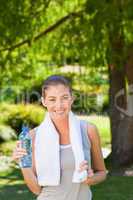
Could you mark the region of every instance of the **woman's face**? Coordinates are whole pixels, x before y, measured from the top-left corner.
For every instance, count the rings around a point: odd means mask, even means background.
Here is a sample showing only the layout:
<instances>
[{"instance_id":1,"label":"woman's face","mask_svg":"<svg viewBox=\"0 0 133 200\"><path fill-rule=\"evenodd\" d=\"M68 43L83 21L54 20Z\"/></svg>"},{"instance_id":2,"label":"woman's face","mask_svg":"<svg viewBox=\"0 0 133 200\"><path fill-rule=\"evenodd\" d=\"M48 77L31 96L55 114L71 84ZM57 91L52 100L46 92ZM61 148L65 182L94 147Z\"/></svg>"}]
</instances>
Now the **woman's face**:
<instances>
[{"instance_id":1,"label":"woman's face","mask_svg":"<svg viewBox=\"0 0 133 200\"><path fill-rule=\"evenodd\" d=\"M71 106L73 102L73 98L70 93L69 88L61 84L60 84L53 86L49 86L47 90L45 92L45 98L43 98L42 102L45 107L46 107L52 118L53 119L63 119L68 116L69 111L71 110Z\"/></svg>"}]
</instances>

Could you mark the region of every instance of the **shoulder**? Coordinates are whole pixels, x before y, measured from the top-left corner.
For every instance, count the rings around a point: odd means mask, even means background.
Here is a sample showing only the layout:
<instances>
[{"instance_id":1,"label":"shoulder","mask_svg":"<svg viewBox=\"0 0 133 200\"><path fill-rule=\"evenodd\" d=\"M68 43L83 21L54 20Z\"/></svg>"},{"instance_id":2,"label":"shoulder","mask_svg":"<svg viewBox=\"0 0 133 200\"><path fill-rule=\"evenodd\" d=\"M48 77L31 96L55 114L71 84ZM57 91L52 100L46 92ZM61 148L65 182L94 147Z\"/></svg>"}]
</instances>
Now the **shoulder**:
<instances>
[{"instance_id":1,"label":"shoulder","mask_svg":"<svg viewBox=\"0 0 133 200\"><path fill-rule=\"evenodd\" d=\"M99 135L98 130L96 126L97 125L92 124L94 123L89 122L86 120L80 120L81 127L83 128L87 128L87 133L90 140L92 141L96 139L99 139Z\"/></svg>"},{"instance_id":2,"label":"shoulder","mask_svg":"<svg viewBox=\"0 0 133 200\"><path fill-rule=\"evenodd\" d=\"M35 129L31 129L29 132L29 136L30 134L31 139L34 139L36 132L36 128L33 128Z\"/></svg>"},{"instance_id":3,"label":"shoulder","mask_svg":"<svg viewBox=\"0 0 133 200\"><path fill-rule=\"evenodd\" d=\"M93 143L99 143L100 142L100 138L98 129L97 129L96 125L92 124L93 123L88 123L87 126L87 130L88 136L92 144Z\"/></svg>"},{"instance_id":4,"label":"shoulder","mask_svg":"<svg viewBox=\"0 0 133 200\"><path fill-rule=\"evenodd\" d=\"M32 142L33 154L34 154L35 140L36 132L36 128L32 129L29 131L29 134L31 138Z\"/></svg>"}]
</instances>

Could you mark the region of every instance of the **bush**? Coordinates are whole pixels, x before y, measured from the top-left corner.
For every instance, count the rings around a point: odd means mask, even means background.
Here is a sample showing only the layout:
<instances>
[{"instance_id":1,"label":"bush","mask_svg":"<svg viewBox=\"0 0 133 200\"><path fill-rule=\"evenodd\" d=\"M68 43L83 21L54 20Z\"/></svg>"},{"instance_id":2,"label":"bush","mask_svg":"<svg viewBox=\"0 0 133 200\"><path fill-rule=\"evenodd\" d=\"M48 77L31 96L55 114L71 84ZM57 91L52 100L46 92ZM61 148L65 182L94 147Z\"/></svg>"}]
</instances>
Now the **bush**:
<instances>
[{"instance_id":1,"label":"bush","mask_svg":"<svg viewBox=\"0 0 133 200\"><path fill-rule=\"evenodd\" d=\"M16 135L14 130L9 126L5 125L0 125L0 142L3 142L8 141L12 139L16 139Z\"/></svg>"},{"instance_id":2,"label":"bush","mask_svg":"<svg viewBox=\"0 0 133 200\"><path fill-rule=\"evenodd\" d=\"M86 114L95 113L99 112L99 106L97 105L96 98L97 96L94 94L88 94L82 91L73 90L75 91L73 91L75 98L75 100L73 105L72 108L73 111L79 114Z\"/></svg>"},{"instance_id":3,"label":"bush","mask_svg":"<svg viewBox=\"0 0 133 200\"><path fill-rule=\"evenodd\" d=\"M103 113L109 113L109 96L107 95L105 95L104 98L102 109Z\"/></svg>"},{"instance_id":4,"label":"bush","mask_svg":"<svg viewBox=\"0 0 133 200\"><path fill-rule=\"evenodd\" d=\"M39 105L27 104L28 105L21 104L13 105L15 104L8 105L10 104L3 104L0 106L0 110L3 114L1 121L12 128L17 132L20 132L21 130L22 125L25 124L32 128L40 124L40 123L43 119L44 115L44 109L40 106Z\"/></svg>"}]
</instances>

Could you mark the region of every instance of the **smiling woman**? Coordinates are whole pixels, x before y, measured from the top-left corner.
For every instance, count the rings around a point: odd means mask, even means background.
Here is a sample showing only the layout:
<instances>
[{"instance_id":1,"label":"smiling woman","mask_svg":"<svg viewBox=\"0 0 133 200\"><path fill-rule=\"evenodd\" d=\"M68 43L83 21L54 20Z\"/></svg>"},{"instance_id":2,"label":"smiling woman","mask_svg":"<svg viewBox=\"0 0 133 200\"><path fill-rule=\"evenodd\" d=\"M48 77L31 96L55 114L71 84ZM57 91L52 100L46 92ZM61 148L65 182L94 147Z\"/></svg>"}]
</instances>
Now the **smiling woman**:
<instances>
[{"instance_id":1,"label":"smiling woman","mask_svg":"<svg viewBox=\"0 0 133 200\"><path fill-rule=\"evenodd\" d=\"M71 87L67 79L62 76L54 75L46 79L42 87L42 105L47 108L47 113L42 123L29 133L32 139L32 168L21 168L26 184L32 192L38 195L37 200L78 200L82 199L87 200L91 200L92 196L90 186L98 183L102 181L106 178L106 171L101 151L100 140L98 131L94 125L83 120L79 120L71 110L71 107L74 100ZM18 142L16 148L13 153L12 159L17 161L26 154L26 150L20 147L20 142Z\"/></svg>"},{"instance_id":2,"label":"smiling woman","mask_svg":"<svg viewBox=\"0 0 133 200\"><path fill-rule=\"evenodd\" d=\"M42 104L46 107L52 118L56 120L58 117L58 119L61 118L61 121L63 117L67 117L66 116L71 109L71 106L73 102L73 98L69 90L69 88L61 84L57 84L56 87L51 85L48 88L45 92L45 95L42 95L45 97L42 97Z\"/></svg>"}]
</instances>

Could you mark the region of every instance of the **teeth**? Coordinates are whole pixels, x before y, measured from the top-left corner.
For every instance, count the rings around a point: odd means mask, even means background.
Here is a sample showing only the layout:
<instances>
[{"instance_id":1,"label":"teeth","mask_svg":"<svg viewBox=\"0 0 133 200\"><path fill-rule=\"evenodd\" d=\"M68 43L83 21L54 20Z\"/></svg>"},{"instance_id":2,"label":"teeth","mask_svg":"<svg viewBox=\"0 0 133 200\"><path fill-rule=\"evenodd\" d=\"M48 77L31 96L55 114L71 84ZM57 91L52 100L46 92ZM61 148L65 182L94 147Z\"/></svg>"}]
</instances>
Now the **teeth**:
<instances>
[{"instance_id":1,"label":"teeth","mask_svg":"<svg viewBox=\"0 0 133 200\"><path fill-rule=\"evenodd\" d=\"M63 114L63 111L58 112L58 111L55 112L58 114Z\"/></svg>"}]
</instances>

